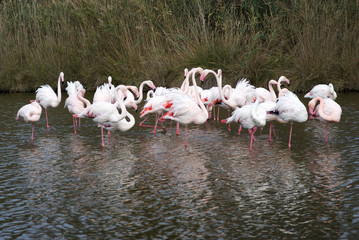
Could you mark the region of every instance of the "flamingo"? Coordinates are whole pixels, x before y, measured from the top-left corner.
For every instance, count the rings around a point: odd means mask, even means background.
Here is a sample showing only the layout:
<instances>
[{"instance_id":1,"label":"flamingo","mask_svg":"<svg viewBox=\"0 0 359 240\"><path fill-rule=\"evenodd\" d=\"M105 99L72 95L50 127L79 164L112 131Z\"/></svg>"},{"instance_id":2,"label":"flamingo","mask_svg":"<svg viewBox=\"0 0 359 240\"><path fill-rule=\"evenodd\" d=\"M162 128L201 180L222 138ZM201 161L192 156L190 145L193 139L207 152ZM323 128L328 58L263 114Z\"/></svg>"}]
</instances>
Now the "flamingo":
<instances>
[{"instance_id":1,"label":"flamingo","mask_svg":"<svg viewBox=\"0 0 359 240\"><path fill-rule=\"evenodd\" d=\"M288 85L290 85L290 81L285 76L281 76L278 80L278 81L274 80L270 80L268 83L268 87L269 91L263 88L256 88L256 91L264 102L260 104L265 108L268 113L273 112L275 108L277 100L277 97L272 85L277 85L277 89L279 94L281 95L285 92L289 90L285 89L282 90L281 86L281 82L285 81ZM276 137L273 122L276 121L280 123L286 123L285 121L281 119L278 115L274 114L266 114L267 118L266 121L271 123L270 124L269 136L269 140L271 143L271 136L272 130L275 137ZM262 89L263 90L258 90L258 89ZM271 96L270 98L268 97Z\"/></svg>"},{"instance_id":2,"label":"flamingo","mask_svg":"<svg viewBox=\"0 0 359 240\"><path fill-rule=\"evenodd\" d=\"M171 102L176 94L181 96L185 95L188 91L189 87L189 76L195 69L188 71L188 69L185 69L185 79L182 84L181 89L175 88L171 88L157 87L154 92L152 97L148 99L141 112L140 118L141 118L148 114L156 114L156 121L154 126L150 125L142 125L149 117L148 115L139 125L142 127L154 127L153 134L156 134L156 129L161 128L165 131L167 130L163 127L157 127L159 115L163 114L165 110L171 106ZM176 135L179 135L179 123L177 123Z\"/></svg>"},{"instance_id":3,"label":"flamingo","mask_svg":"<svg viewBox=\"0 0 359 240\"><path fill-rule=\"evenodd\" d=\"M308 117L308 114L305 106L304 105L293 92L289 91L285 88L285 93L278 98L278 101L275 108L273 112L269 113L272 114L278 114L280 118L286 122L290 122L290 130L288 146L290 149L291 145L291 138L292 132L293 122L303 122L307 121ZM284 88L283 90L280 92L283 92Z\"/></svg>"},{"instance_id":4,"label":"flamingo","mask_svg":"<svg viewBox=\"0 0 359 240\"><path fill-rule=\"evenodd\" d=\"M86 91L85 90L82 85L79 81L74 81L76 82L67 82L67 85L66 90L69 96L68 97L65 101L65 103L64 108L68 107L68 110L73 117L74 130L74 134L77 134L76 130L77 126L77 120L74 116L81 113L85 109L84 104L84 102L79 99L78 94L80 90L84 97L84 95Z\"/></svg>"},{"instance_id":5,"label":"flamingo","mask_svg":"<svg viewBox=\"0 0 359 240\"><path fill-rule=\"evenodd\" d=\"M253 94L247 95L247 101L249 101L249 104L245 105L240 108L238 108L232 112L232 116L226 119L222 120L223 123L227 123L234 122L240 123L243 128L249 129L251 136L250 147L250 151L252 151L252 144L257 127L261 127L265 126L266 122L266 110L260 103L264 100L259 97L258 93L254 92Z\"/></svg>"},{"instance_id":6,"label":"flamingo","mask_svg":"<svg viewBox=\"0 0 359 240\"><path fill-rule=\"evenodd\" d=\"M94 95L93 99L93 103L100 102L108 102L110 103L114 101L112 91L112 78L110 75L108 78L108 83L105 83L97 88Z\"/></svg>"},{"instance_id":7,"label":"flamingo","mask_svg":"<svg viewBox=\"0 0 359 240\"><path fill-rule=\"evenodd\" d=\"M33 142L34 136L34 126L35 122L39 121L40 117L41 117L42 109L40 105L37 101L33 100L32 99L30 104L25 105L18 110L15 120L20 120L21 118L26 122L31 122L32 124L32 134L31 139Z\"/></svg>"},{"instance_id":8,"label":"flamingo","mask_svg":"<svg viewBox=\"0 0 359 240\"><path fill-rule=\"evenodd\" d=\"M127 111L123 102L123 98L127 96L126 95L127 88L118 85L115 89L115 93L116 103L114 104L107 102L96 102L89 106L81 113L76 116L82 118L86 117L93 118L93 121L101 125L101 135L102 145L104 148L103 131L103 124L109 122L115 123L123 119L127 115ZM118 103L120 105L121 115L118 111L117 107ZM121 90L120 92L117 90Z\"/></svg>"},{"instance_id":9,"label":"flamingo","mask_svg":"<svg viewBox=\"0 0 359 240\"><path fill-rule=\"evenodd\" d=\"M328 85L324 84L319 84L315 86L303 97L308 98L322 97L323 99L328 98L330 98L334 100L337 98L337 95L335 91L334 92L334 88L333 84L329 83Z\"/></svg>"},{"instance_id":10,"label":"flamingo","mask_svg":"<svg viewBox=\"0 0 359 240\"><path fill-rule=\"evenodd\" d=\"M330 98L326 98L324 99L321 97L317 97L313 99L308 103L309 108L310 118L311 119L318 119L326 123L325 131L325 141L328 142L327 134L328 122L339 122L341 117L342 111L340 105ZM318 101L320 102L318 106L316 107L315 107Z\"/></svg>"},{"instance_id":11,"label":"flamingo","mask_svg":"<svg viewBox=\"0 0 359 240\"><path fill-rule=\"evenodd\" d=\"M195 76L196 72L202 73L203 69L201 68L194 68L187 74L192 76L192 80L196 99L194 102L193 98L187 95L175 95L171 102L170 111L163 115L160 119L161 122L164 119L169 119L185 125L185 147L187 147L187 125L192 123L197 124L201 124L205 123L208 118L208 112L200 98L200 95L197 86Z\"/></svg>"},{"instance_id":12,"label":"flamingo","mask_svg":"<svg viewBox=\"0 0 359 240\"><path fill-rule=\"evenodd\" d=\"M247 96L251 96L252 95L254 90L254 86L249 84L249 83L246 79L242 79L238 81L236 86L234 89L230 90L231 94L226 98L224 93L224 89L222 87L222 71L223 70L219 69L217 74L214 70L206 69L202 72L201 79L202 80L210 73L214 75L217 81L218 88L221 99L221 102L229 107L229 109L233 109L234 110L241 107L245 105L247 100ZM241 124L240 127L238 131L238 134L240 134L242 126ZM230 126L228 126L228 130L230 131Z\"/></svg>"},{"instance_id":13,"label":"flamingo","mask_svg":"<svg viewBox=\"0 0 359 240\"><path fill-rule=\"evenodd\" d=\"M36 92L36 100L45 110L47 128L49 128L47 112L47 108L51 106L51 107L55 108L56 107L60 104L61 100L61 81L63 84L64 80L64 74L62 71L59 76L58 81L57 96L56 94L52 88L48 85L44 85L37 89Z\"/></svg>"}]
</instances>

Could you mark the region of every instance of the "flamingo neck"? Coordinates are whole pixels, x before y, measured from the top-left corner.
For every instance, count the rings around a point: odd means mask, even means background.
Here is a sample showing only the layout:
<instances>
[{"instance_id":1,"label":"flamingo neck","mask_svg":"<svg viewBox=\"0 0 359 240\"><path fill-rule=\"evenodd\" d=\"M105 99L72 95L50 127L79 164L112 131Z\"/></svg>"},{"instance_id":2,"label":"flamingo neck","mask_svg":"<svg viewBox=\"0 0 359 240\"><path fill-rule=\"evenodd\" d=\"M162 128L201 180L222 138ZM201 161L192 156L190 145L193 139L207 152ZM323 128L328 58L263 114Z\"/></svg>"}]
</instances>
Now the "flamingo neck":
<instances>
[{"instance_id":1,"label":"flamingo neck","mask_svg":"<svg viewBox=\"0 0 359 240\"><path fill-rule=\"evenodd\" d=\"M274 84L278 86L278 82L274 80L270 80L268 84L268 87L272 97L272 101L274 101L274 103L277 99L277 97L272 85ZM280 89L280 86L279 87Z\"/></svg>"},{"instance_id":2,"label":"flamingo neck","mask_svg":"<svg viewBox=\"0 0 359 240\"><path fill-rule=\"evenodd\" d=\"M206 115L206 120L208 117L208 112L206 108L200 98L200 94L199 94L196 82L195 75L198 71L201 71L199 70L201 69L197 68L193 70L192 77L192 82L194 87L195 95L195 96L197 103L201 109L204 114ZM189 76L191 74L189 73L188 73ZM191 71L192 71L191 69L190 73Z\"/></svg>"}]
</instances>

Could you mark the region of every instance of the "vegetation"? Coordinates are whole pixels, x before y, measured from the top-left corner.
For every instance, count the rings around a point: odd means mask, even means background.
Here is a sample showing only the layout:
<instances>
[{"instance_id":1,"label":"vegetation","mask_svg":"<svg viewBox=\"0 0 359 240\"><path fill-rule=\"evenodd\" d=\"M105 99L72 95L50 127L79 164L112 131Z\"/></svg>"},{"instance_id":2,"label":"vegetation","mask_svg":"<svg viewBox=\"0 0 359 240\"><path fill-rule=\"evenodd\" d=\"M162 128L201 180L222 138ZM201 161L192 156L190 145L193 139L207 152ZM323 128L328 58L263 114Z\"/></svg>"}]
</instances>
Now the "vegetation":
<instances>
[{"instance_id":1,"label":"vegetation","mask_svg":"<svg viewBox=\"0 0 359 240\"><path fill-rule=\"evenodd\" d=\"M31 1L1 0L0 8L0 92L33 91L44 83L55 87L59 71L65 72L65 79L69 81L80 80L90 91L107 80L107 76L112 75L114 83L137 84L151 78L158 86L178 86L182 80L184 68L200 67L215 69L222 68L224 83L234 84L241 78L246 78L255 86L265 86L270 79L277 79L283 74L292 81L291 89L297 91L306 91L316 84L332 82L337 90L359 90L359 2L350 0L327 0L309 1L287 0L195 0L191 1L179 0L99 0Z\"/></svg>"}]
</instances>

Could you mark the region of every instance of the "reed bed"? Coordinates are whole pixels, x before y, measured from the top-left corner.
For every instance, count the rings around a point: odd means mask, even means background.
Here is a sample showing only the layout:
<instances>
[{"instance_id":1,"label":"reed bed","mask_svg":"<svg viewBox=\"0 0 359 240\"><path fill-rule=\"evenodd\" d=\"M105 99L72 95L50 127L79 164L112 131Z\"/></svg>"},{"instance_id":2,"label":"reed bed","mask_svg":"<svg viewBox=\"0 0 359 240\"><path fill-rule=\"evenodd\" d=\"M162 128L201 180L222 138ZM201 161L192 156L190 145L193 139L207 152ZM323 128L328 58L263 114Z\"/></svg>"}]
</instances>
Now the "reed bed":
<instances>
[{"instance_id":1,"label":"reed bed","mask_svg":"<svg viewBox=\"0 0 359 240\"><path fill-rule=\"evenodd\" d=\"M352 91L359 90L359 1L344 0L340 1L329 0L309 1L283 0L268 1L262 0L217 1L203 0L183 1L142 0L32 1L5 0L0 2L0 92L20 92L33 91L43 84L56 85L57 76L61 70L65 73L65 79L69 81L80 80L90 91L105 82L108 75L112 76L115 84L123 83L139 85L144 80L151 79L158 85L170 87L179 85L183 78L183 68L201 67L215 69L222 68L224 84L234 84L241 78L247 78L254 86L265 86L270 79L277 79L283 74L292 81L291 89L298 92L307 91L314 85L320 83L333 83L337 91ZM210 80L207 86L215 82Z\"/></svg>"}]
</instances>

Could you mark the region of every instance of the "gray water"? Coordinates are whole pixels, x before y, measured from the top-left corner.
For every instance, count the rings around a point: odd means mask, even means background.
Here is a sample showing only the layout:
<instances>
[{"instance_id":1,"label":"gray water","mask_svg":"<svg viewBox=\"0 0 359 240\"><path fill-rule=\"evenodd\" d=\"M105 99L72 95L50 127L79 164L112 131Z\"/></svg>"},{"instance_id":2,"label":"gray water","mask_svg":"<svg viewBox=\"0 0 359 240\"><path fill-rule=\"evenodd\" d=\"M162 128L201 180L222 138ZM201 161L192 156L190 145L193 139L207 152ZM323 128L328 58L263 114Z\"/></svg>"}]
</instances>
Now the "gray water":
<instances>
[{"instance_id":1,"label":"gray water","mask_svg":"<svg viewBox=\"0 0 359 240\"><path fill-rule=\"evenodd\" d=\"M289 125L275 125L277 136L276 141L268 142L268 127L257 131L253 151L249 151L250 136L244 131L238 136L238 126L232 124L232 131L228 132L226 125L212 121L200 126L190 126L188 132L188 147L184 148L184 132L182 127L180 136L176 136L175 130L169 130L169 123L164 123L168 130L165 134L161 129L155 136L150 128L138 128L138 113L132 112L136 117L136 126L127 132L114 132L109 140L105 135L105 148L101 147L100 130L90 118L82 120L78 134L74 135L71 115L63 108L64 98L59 107L48 110L50 129L46 129L45 113L36 124L34 142L31 141L31 124L14 120L18 109L33 98L35 94L0 94L0 102L2 113L0 129L0 239L84 239L299 239L359 239L359 137L358 130L359 98L357 93L341 93L336 100L343 108L341 123L329 125L328 144L324 140L324 124L316 120L294 124L291 150L287 146ZM307 105L308 99L301 99ZM223 110L222 119L227 114Z\"/></svg>"}]
</instances>

